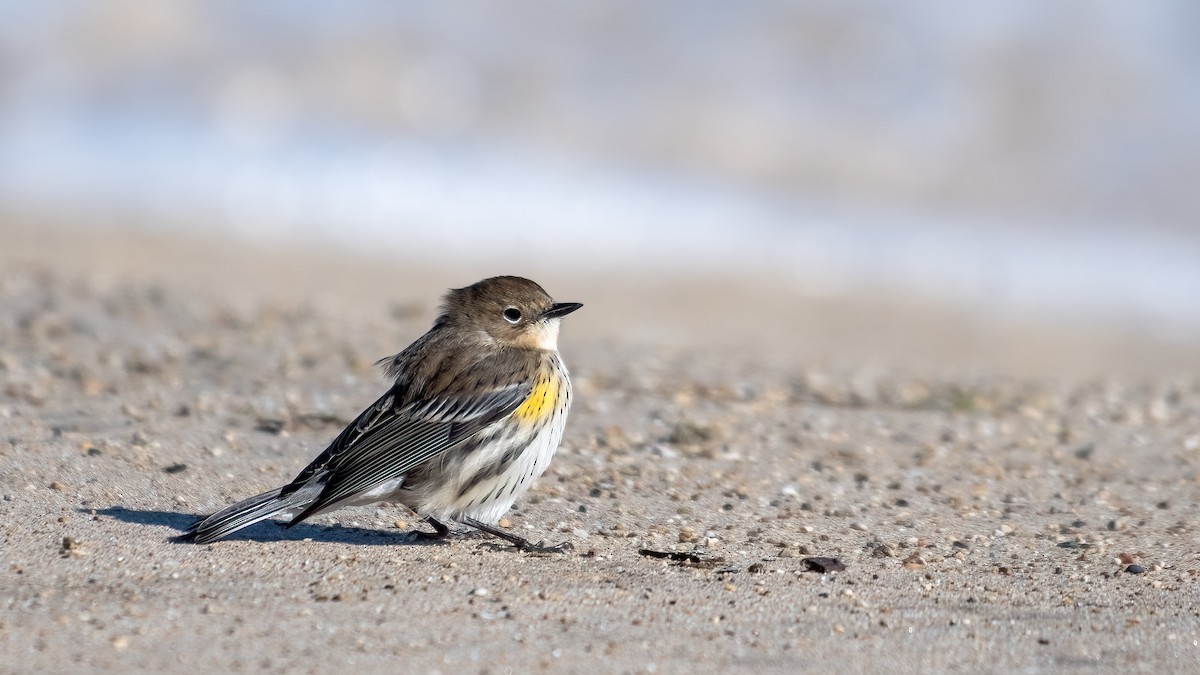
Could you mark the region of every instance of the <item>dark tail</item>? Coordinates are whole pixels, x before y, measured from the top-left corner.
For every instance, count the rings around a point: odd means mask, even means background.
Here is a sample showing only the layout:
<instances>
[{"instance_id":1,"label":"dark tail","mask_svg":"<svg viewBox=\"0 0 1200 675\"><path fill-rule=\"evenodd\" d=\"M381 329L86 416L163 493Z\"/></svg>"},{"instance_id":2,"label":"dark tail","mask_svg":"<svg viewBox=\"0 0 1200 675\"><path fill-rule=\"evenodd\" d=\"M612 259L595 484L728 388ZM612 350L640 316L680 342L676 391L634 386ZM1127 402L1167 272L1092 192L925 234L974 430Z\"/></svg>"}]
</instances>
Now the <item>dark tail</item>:
<instances>
[{"instance_id":1,"label":"dark tail","mask_svg":"<svg viewBox=\"0 0 1200 675\"><path fill-rule=\"evenodd\" d=\"M317 496L313 491L303 489L295 491L285 497L281 497L281 487L238 502L193 524L188 530L178 537L179 541L193 542L199 544L210 543L263 520L282 514L290 515L303 510Z\"/></svg>"}]
</instances>

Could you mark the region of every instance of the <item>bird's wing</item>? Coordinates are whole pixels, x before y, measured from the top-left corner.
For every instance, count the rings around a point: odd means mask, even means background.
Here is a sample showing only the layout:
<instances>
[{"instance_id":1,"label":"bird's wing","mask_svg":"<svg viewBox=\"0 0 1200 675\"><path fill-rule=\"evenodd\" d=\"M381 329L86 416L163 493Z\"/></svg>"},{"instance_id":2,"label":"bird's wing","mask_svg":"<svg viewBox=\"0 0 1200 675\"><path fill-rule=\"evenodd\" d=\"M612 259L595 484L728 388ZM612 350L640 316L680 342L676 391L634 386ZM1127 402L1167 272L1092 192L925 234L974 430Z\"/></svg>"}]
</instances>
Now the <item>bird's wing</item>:
<instances>
[{"instance_id":1,"label":"bird's wing","mask_svg":"<svg viewBox=\"0 0 1200 675\"><path fill-rule=\"evenodd\" d=\"M328 474L320 496L293 519L295 523L320 510L385 482L405 475L417 466L452 449L484 427L512 413L528 398L532 390L532 383L525 381L473 393L455 392L418 400L402 407L397 406L399 396L394 391L382 397L339 434L326 450L284 489L284 494L294 491L318 474Z\"/></svg>"}]
</instances>

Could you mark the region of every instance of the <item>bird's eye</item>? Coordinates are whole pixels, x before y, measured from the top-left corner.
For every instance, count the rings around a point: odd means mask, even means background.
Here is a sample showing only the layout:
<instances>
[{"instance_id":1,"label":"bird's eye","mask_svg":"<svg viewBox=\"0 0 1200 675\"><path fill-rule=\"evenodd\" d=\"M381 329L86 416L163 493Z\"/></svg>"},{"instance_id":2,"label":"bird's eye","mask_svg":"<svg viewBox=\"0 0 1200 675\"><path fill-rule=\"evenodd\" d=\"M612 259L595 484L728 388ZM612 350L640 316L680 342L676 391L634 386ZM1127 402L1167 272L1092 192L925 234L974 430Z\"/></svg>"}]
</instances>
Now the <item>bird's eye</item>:
<instances>
[{"instance_id":1,"label":"bird's eye","mask_svg":"<svg viewBox=\"0 0 1200 675\"><path fill-rule=\"evenodd\" d=\"M517 324L522 318L522 313L518 308L511 306L505 309L503 313L504 318L510 323Z\"/></svg>"}]
</instances>

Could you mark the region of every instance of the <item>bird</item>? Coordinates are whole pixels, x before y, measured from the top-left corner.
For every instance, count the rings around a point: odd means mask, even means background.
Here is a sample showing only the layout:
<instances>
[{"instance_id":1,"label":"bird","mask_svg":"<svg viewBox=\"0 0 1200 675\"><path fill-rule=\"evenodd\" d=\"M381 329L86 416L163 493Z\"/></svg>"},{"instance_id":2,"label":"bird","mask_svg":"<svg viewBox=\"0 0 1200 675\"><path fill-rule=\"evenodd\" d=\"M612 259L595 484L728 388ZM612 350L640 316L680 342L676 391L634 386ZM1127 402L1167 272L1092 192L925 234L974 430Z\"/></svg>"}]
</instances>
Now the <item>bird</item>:
<instances>
[{"instance_id":1,"label":"bird","mask_svg":"<svg viewBox=\"0 0 1200 675\"><path fill-rule=\"evenodd\" d=\"M328 447L286 485L246 499L195 522L178 539L199 544L210 543L268 518L284 518L289 528L310 517L347 506L394 502L406 505L434 529L432 533L416 530L416 538L441 540L451 532L446 522L459 522L511 543L516 549L532 552L561 552L570 548L569 543L548 547L500 529L497 522L547 468L562 438L572 398L570 376L556 345L562 318L583 306L577 302L555 302L538 283L517 276L497 276L446 292L432 328L402 351L377 363L393 384L329 443Z\"/></svg>"}]
</instances>

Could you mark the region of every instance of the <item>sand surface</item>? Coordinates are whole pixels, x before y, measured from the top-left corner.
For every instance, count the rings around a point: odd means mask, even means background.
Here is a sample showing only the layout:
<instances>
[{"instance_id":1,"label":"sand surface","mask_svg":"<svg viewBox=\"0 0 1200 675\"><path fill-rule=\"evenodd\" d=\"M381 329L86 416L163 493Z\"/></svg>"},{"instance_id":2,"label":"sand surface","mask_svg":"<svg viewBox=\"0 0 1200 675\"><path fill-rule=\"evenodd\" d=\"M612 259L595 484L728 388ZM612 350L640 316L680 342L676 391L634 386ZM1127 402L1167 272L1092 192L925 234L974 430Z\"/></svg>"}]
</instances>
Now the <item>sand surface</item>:
<instances>
[{"instance_id":1,"label":"sand surface","mask_svg":"<svg viewBox=\"0 0 1200 675\"><path fill-rule=\"evenodd\" d=\"M263 251L227 243L13 226L0 244L0 671L5 672L902 672L1196 672L1200 667L1200 376L1196 343L1167 343L1131 332L1053 328L965 315L900 299L805 297L753 279L741 283L572 276L554 268L505 270L461 264L418 267L309 251ZM587 305L567 320L560 343L579 394L559 455L505 524L526 537L574 545L566 555L528 555L467 532L439 545L413 542L405 533L420 523L402 507L346 509L289 529L263 523L209 547L171 542L196 516L288 480L386 386L372 362L401 348L428 328L441 289L500 272L526 273L560 299ZM836 557L846 569L820 573L804 560ZM681 561L644 555L642 550L681 554Z\"/></svg>"}]
</instances>

